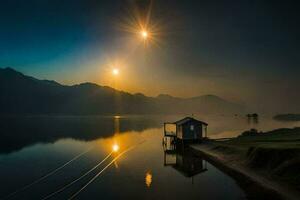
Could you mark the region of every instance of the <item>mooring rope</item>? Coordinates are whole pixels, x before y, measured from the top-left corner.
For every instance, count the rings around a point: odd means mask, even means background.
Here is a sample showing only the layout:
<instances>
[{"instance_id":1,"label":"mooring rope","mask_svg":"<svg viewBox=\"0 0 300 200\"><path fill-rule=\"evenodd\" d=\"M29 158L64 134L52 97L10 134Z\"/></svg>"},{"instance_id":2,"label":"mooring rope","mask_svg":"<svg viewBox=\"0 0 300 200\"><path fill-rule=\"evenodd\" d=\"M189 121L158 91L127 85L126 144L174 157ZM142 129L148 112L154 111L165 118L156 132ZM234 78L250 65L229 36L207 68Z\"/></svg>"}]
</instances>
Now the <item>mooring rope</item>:
<instances>
[{"instance_id":1,"label":"mooring rope","mask_svg":"<svg viewBox=\"0 0 300 200\"><path fill-rule=\"evenodd\" d=\"M60 170L62 169L71 163L76 160L90 151L94 147L90 147L89 149L77 155L70 160L59 167L44 175L38 179L32 182L13 192L2 198L0 199L7 199L23 191L40 182L50 176L56 173Z\"/></svg>"}]
</instances>

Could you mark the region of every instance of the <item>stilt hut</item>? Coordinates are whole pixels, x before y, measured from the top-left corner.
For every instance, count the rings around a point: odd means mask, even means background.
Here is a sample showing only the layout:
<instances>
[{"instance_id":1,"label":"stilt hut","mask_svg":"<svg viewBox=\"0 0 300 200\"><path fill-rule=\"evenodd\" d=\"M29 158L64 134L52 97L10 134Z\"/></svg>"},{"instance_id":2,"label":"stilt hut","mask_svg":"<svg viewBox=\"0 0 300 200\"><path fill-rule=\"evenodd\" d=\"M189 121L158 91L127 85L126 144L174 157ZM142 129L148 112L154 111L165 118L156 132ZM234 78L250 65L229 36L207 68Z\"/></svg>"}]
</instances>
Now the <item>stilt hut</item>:
<instances>
[{"instance_id":1,"label":"stilt hut","mask_svg":"<svg viewBox=\"0 0 300 200\"><path fill-rule=\"evenodd\" d=\"M204 138L207 137L207 128L208 124L205 122L198 120L195 119L191 117L186 117L182 119L175 122L170 122L164 123L164 136L167 137L171 137L177 140L181 140L182 142L187 141L193 142L194 141L200 141ZM175 125L175 131L167 131L166 126L169 125Z\"/></svg>"}]
</instances>

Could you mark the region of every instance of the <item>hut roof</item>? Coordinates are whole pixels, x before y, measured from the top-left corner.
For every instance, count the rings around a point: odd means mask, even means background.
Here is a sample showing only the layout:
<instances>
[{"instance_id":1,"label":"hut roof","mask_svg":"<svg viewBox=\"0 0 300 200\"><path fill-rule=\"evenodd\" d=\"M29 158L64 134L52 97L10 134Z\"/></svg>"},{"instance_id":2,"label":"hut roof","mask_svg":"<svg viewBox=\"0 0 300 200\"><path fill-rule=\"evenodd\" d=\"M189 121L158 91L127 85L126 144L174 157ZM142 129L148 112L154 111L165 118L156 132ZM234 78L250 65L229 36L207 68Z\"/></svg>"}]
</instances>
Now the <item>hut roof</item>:
<instances>
[{"instance_id":1,"label":"hut roof","mask_svg":"<svg viewBox=\"0 0 300 200\"><path fill-rule=\"evenodd\" d=\"M174 124L179 125L181 125L191 121L198 123L203 124L207 126L208 124L205 122L195 119L191 117L186 117L182 119L175 122L174 123Z\"/></svg>"}]
</instances>

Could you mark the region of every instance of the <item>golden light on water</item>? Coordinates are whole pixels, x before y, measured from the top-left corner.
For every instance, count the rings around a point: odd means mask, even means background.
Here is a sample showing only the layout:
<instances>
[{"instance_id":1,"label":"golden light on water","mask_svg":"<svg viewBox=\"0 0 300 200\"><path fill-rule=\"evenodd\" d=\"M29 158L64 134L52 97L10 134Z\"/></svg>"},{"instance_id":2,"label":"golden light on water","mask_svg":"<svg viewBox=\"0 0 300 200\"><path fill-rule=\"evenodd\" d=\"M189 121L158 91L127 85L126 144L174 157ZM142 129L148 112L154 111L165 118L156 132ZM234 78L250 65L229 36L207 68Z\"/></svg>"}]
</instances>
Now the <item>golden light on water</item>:
<instances>
[{"instance_id":1,"label":"golden light on water","mask_svg":"<svg viewBox=\"0 0 300 200\"><path fill-rule=\"evenodd\" d=\"M112 148L114 152L118 152L120 147L119 146L118 144L114 144L112 147Z\"/></svg>"},{"instance_id":2,"label":"golden light on water","mask_svg":"<svg viewBox=\"0 0 300 200\"><path fill-rule=\"evenodd\" d=\"M147 187L150 187L152 183L152 174L149 172L147 172L145 178L145 183Z\"/></svg>"}]
</instances>

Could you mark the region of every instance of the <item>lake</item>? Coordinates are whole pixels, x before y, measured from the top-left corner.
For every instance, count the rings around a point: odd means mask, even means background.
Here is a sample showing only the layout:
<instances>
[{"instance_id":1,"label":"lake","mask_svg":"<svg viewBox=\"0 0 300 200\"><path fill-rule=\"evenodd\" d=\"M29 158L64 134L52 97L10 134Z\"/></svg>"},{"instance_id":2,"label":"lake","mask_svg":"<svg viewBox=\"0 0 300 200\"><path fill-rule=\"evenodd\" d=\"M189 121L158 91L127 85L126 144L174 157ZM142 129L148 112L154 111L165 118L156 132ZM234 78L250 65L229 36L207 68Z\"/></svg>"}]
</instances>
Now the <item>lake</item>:
<instances>
[{"instance_id":1,"label":"lake","mask_svg":"<svg viewBox=\"0 0 300 200\"><path fill-rule=\"evenodd\" d=\"M201 157L195 155L187 149L180 151L167 151L162 147L163 122L179 119L183 116L87 116L83 117L71 116L56 117L52 116L38 116L28 117L1 117L0 124L1 131L0 162L0 198L13 199L42 199L47 196L51 199L67 199L73 196L76 199L216 199L249 199L249 193L244 186ZM256 128L260 130L271 130L276 128L300 126L299 122L281 122L272 120L269 116L261 116L257 122L248 121L244 116L195 116L200 119L208 122L208 137L215 138L233 137L250 128ZM112 152L112 147L117 143L120 148L118 152ZM74 180L78 180L71 185L67 185ZM86 172L94 167L94 171ZM123 152L125 153L118 157Z\"/></svg>"}]
</instances>

